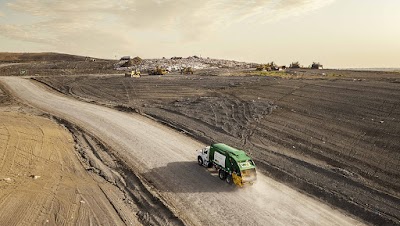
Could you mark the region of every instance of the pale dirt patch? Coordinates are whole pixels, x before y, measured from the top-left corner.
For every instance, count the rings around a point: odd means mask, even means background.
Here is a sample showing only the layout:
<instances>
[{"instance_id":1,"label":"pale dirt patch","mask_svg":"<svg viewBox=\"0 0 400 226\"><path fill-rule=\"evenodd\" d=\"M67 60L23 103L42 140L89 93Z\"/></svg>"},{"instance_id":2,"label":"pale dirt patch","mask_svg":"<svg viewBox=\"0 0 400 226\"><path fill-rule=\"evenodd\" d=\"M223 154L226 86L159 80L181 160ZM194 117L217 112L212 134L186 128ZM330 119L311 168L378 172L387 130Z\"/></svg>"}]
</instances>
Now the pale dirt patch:
<instances>
[{"instance_id":1,"label":"pale dirt patch","mask_svg":"<svg viewBox=\"0 0 400 226\"><path fill-rule=\"evenodd\" d=\"M91 224L100 225L121 225L125 224L115 209L110 197L116 202L121 199L118 189L99 177L94 177L82 166L74 150L74 139L68 131L50 120L44 118L12 112L0 112L0 225L57 225L76 224L87 225ZM131 219L124 219L129 223L138 223Z\"/></svg>"}]
</instances>

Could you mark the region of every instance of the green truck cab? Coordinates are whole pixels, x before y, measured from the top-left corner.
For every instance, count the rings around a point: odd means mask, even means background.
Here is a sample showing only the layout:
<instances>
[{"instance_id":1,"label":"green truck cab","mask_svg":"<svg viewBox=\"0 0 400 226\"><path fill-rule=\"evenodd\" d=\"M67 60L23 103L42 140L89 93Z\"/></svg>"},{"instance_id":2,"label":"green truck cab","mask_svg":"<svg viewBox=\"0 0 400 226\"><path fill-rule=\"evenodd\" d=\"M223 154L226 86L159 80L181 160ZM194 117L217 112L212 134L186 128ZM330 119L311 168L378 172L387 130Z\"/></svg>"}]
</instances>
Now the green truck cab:
<instances>
[{"instance_id":1,"label":"green truck cab","mask_svg":"<svg viewBox=\"0 0 400 226\"><path fill-rule=\"evenodd\" d=\"M225 144L219 143L217 144L213 144L201 150L198 156L198 161L199 165L207 167L214 167L218 170L219 178L226 181L227 183L232 184L233 183L241 187L247 184L252 184L256 181L257 177L256 172L256 168L254 163L250 157L246 155L244 151L236 149Z\"/></svg>"}]
</instances>

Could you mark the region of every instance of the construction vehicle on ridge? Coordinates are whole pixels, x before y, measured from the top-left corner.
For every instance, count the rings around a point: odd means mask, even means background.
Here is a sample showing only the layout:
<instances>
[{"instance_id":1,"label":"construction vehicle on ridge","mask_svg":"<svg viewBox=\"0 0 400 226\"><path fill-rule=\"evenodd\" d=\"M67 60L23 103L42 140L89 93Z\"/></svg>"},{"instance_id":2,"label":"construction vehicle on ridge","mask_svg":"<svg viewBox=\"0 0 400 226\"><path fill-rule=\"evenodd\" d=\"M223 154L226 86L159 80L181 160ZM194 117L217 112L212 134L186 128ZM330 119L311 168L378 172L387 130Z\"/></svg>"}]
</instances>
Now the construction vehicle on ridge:
<instances>
[{"instance_id":1,"label":"construction vehicle on ridge","mask_svg":"<svg viewBox=\"0 0 400 226\"><path fill-rule=\"evenodd\" d=\"M156 68L149 71L149 75L164 75L168 72L166 70L158 66Z\"/></svg>"},{"instance_id":2,"label":"construction vehicle on ridge","mask_svg":"<svg viewBox=\"0 0 400 226\"><path fill-rule=\"evenodd\" d=\"M135 69L136 70L132 70L130 71L125 73L125 77L140 77L141 75L140 71Z\"/></svg>"}]
</instances>

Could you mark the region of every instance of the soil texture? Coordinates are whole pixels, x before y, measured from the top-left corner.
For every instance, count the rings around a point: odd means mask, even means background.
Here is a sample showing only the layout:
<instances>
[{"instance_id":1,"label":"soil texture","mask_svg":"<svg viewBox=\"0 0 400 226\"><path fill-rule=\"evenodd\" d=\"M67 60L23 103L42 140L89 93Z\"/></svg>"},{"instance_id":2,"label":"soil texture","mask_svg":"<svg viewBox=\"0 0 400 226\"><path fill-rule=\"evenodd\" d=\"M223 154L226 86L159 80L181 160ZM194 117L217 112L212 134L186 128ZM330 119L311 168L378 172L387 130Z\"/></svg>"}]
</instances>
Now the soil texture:
<instances>
[{"instance_id":1,"label":"soil texture","mask_svg":"<svg viewBox=\"0 0 400 226\"><path fill-rule=\"evenodd\" d=\"M114 76L56 77L36 79L63 93L79 99L104 105L124 111L140 113L181 131L205 143L222 142L244 149L255 159L260 171L301 191L314 196L374 224L392 225L400 223L400 93L399 74L386 72L365 72L328 70L320 71L316 70L300 71L271 76L185 76L145 77L133 79Z\"/></svg>"},{"instance_id":2,"label":"soil texture","mask_svg":"<svg viewBox=\"0 0 400 226\"><path fill-rule=\"evenodd\" d=\"M264 175L261 169L258 174L258 179L255 185L241 189L220 181L215 171L198 166L196 161L197 151L205 145L181 133L160 124L138 114L131 114L96 105L75 100L64 95L46 90L44 86L31 81L17 78L0 78L5 85L18 99L49 113L65 119L84 129L112 148L114 156L133 169L144 182L144 186L154 193L159 194L160 199L155 199L166 205L174 214L166 222L179 223L181 219L187 225L267 225L362 225L362 223L352 217L313 198L299 192ZM248 107L264 117L253 116L254 120L260 120L275 112L265 113L249 103ZM265 102L265 107L269 109L274 103ZM154 206L154 212L149 216L162 211ZM108 178L109 173L104 173L104 177Z\"/></svg>"}]
</instances>

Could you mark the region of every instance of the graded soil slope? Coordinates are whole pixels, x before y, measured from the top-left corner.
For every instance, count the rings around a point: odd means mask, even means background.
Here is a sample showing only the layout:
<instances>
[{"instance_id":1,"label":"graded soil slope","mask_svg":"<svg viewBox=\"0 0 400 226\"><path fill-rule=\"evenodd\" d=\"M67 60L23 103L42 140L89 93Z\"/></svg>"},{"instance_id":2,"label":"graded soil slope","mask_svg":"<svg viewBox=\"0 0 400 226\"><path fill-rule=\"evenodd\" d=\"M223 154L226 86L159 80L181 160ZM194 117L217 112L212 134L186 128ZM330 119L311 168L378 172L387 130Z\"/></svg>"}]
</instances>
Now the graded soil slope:
<instances>
[{"instance_id":1,"label":"graded soil slope","mask_svg":"<svg viewBox=\"0 0 400 226\"><path fill-rule=\"evenodd\" d=\"M188 76L144 77L137 79L118 77L68 77L40 78L40 80L61 92L88 101L92 101L124 111L137 112L144 114L184 132L206 143L221 142L245 149L255 159L259 169L267 174L296 188L352 213L371 223L392 225L400 223L400 88L399 73L320 70L299 70L294 77L282 72L274 76L284 75L288 78L253 76L254 77ZM299 74L308 79L294 79Z\"/></svg>"},{"instance_id":2,"label":"graded soil slope","mask_svg":"<svg viewBox=\"0 0 400 226\"><path fill-rule=\"evenodd\" d=\"M260 174L256 186L240 189L222 182L215 176L215 172L210 172L196 164L196 150L205 145L184 135L136 114L127 114L103 107L78 101L46 91L30 81L16 78L0 78L11 91L19 98L34 106L64 118L84 128L112 147L126 163L135 168L138 173L153 187L158 190L161 196L176 214L180 218L187 224L196 225L360 225L363 224L330 207Z\"/></svg>"},{"instance_id":3,"label":"graded soil slope","mask_svg":"<svg viewBox=\"0 0 400 226\"><path fill-rule=\"evenodd\" d=\"M32 76L55 75L87 74L120 73L114 70L114 65L117 61L111 60L99 59L81 56L56 53L14 53L0 52L0 76Z\"/></svg>"},{"instance_id":4,"label":"graded soil slope","mask_svg":"<svg viewBox=\"0 0 400 226\"><path fill-rule=\"evenodd\" d=\"M0 221L0 225L98 225L125 225L106 195L114 194L113 187L105 181L97 180L90 176L81 164L75 153L73 139L70 133L55 123L44 118L9 112L0 112Z\"/></svg>"}]
</instances>

